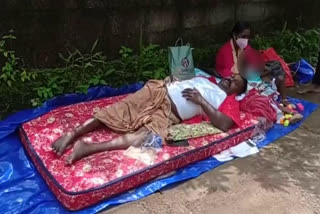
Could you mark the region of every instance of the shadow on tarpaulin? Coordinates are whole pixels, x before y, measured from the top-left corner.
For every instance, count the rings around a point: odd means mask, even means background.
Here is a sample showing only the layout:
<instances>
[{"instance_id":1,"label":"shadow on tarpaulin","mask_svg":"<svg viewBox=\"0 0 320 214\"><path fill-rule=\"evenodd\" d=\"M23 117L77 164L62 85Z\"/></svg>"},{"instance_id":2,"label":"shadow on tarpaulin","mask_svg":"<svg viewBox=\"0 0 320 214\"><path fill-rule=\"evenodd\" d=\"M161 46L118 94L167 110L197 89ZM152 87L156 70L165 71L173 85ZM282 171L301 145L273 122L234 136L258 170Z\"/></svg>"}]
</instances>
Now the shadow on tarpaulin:
<instances>
[{"instance_id":1,"label":"shadow on tarpaulin","mask_svg":"<svg viewBox=\"0 0 320 214\"><path fill-rule=\"evenodd\" d=\"M190 165L181 169L177 170L174 174L167 177L149 182L131 191L112 198L90 207L76 212L71 212L65 209L58 201L49 189L45 182L37 171L21 144L17 129L23 123L40 116L58 107L102 98L132 93L143 87L143 83L137 83L117 89L106 87L96 87L89 89L87 94L70 94L59 96L48 101L42 106L34 109L26 110L17 113L0 122L0 208L0 213L30 213L35 214L44 213L48 214L55 213L77 213L85 214L96 213L111 207L140 199L149 195L171 184L197 177L203 173L223 164L214 158L210 158ZM275 140L291 132L300 126L300 123L286 127L277 125L268 132L265 140L259 143L258 147L262 148ZM309 116L318 106L318 105L302 100L294 99L290 99L294 103L302 103L305 108L304 114L305 118Z\"/></svg>"}]
</instances>

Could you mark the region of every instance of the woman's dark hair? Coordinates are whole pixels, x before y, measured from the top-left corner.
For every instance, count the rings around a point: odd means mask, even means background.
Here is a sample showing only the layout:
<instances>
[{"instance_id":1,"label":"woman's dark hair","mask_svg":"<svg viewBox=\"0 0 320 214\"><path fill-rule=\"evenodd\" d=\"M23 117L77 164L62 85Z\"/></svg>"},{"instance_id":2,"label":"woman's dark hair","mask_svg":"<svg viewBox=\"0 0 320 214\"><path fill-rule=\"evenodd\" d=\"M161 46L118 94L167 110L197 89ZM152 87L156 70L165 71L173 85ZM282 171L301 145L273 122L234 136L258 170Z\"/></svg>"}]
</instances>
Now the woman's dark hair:
<instances>
[{"instance_id":1,"label":"woman's dark hair","mask_svg":"<svg viewBox=\"0 0 320 214\"><path fill-rule=\"evenodd\" d=\"M237 35L241 34L244 30L249 29L250 29L250 24L247 22L236 22L236 23L233 28L231 34L231 36L236 35Z\"/></svg>"}]
</instances>

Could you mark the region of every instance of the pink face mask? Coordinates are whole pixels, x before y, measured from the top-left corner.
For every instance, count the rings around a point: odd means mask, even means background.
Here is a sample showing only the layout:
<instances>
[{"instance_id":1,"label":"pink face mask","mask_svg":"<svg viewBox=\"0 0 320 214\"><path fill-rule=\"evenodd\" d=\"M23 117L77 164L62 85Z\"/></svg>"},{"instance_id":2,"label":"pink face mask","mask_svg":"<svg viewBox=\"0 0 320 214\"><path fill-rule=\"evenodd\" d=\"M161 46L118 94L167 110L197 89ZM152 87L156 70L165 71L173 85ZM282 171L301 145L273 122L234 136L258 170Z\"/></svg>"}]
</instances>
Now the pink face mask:
<instances>
[{"instance_id":1,"label":"pink face mask","mask_svg":"<svg viewBox=\"0 0 320 214\"><path fill-rule=\"evenodd\" d=\"M236 42L239 47L239 48L243 50L244 49L248 46L248 39L240 38L239 37L236 41Z\"/></svg>"}]
</instances>

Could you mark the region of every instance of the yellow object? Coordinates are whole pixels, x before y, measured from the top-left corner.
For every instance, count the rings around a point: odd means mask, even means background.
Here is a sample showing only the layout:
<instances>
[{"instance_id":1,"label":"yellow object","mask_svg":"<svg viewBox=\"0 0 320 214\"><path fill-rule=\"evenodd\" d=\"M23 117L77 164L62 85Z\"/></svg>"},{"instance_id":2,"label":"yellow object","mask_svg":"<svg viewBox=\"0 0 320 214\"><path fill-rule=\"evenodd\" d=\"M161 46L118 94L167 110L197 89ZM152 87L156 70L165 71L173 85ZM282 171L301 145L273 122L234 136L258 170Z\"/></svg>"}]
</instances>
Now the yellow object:
<instances>
[{"instance_id":1,"label":"yellow object","mask_svg":"<svg viewBox=\"0 0 320 214\"><path fill-rule=\"evenodd\" d=\"M289 120L285 120L284 125L286 127L290 125L290 121Z\"/></svg>"},{"instance_id":2,"label":"yellow object","mask_svg":"<svg viewBox=\"0 0 320 214\"><path fill-rule=\"evenodd\" d=\"M290 114L286 114L285 117L285 119L289 119L293 117L294 116Z\"/></svg>"}]
</instances>

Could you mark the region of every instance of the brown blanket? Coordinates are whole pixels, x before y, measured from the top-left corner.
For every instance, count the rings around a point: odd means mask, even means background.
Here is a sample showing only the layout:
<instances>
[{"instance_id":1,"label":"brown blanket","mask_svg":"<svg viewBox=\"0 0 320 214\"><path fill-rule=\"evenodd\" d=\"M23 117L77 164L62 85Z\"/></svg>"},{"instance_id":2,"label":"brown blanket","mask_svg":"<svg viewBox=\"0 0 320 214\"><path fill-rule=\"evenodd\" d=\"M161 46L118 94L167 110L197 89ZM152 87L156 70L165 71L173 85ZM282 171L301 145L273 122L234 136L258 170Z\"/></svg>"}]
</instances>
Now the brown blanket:
<instances>
[{"instance_id":1,"label":"brown blanket","mask_svg":"<svg viewBox=\"0 0 320 214\"><path fill-rule=\"evenodd\" d=\"M160 135L164 139L168 136L168 126L179 121L171 113L171 104L169 99L164 81L156 80L152 80L147 82L144 87L135 93L118 102L104 108L97 112L94 116L107 126L113 130L121 133L125 133L135 131L144 126L149 130L156 134Z\"/></svg>"}]
</instances>

